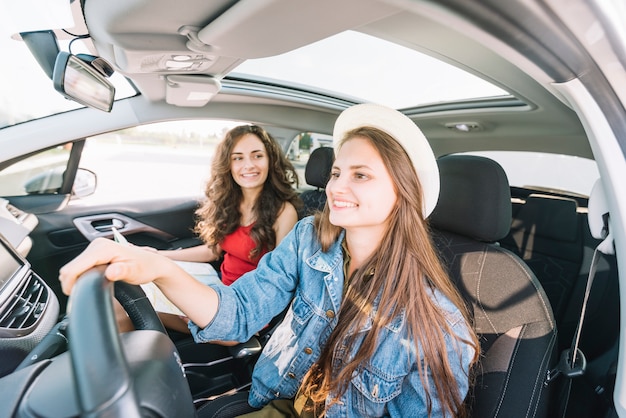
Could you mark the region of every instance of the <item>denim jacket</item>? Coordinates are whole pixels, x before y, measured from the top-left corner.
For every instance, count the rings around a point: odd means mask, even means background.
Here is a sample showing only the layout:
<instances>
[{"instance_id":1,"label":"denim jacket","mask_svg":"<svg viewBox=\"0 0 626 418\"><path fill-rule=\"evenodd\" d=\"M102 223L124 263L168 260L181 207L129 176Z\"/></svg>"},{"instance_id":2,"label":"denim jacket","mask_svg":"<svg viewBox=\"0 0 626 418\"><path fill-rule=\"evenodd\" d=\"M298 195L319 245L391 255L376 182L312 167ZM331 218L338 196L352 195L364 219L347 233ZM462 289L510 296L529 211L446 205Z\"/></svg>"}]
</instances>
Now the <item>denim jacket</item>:
<instances>
[{"instance_id":1,"label":"denim jacket","mask_svg":"<svg viewBox=\"0 0 626 418\"><path fill-rule=\"evenodd\" d=\"M265 347L255 367L249 401L252 406L261 407L276 398L294 398L304 376L318 358L337 320L343 294L343 234L325 254L322 250L315 234L312 217L302 219L277 247L261 259L256 270L246 274L229 287L218 285L214 286L220 298L218 314L204 330L191 323L189 327L196 341L227 340L246 341L273 318L291 304L285 318ZM418 372L419 350L412 344L407 344L407 328L402 313L387 326L378 340L378 347L366 367L355 375L341 399L327 410L327 417L403 416L426 416L427 407L422 383ZM474 352L470 345L459 346L455 339L447 335L447 352L461 397L466 395L468 388L468 368ZM464 338L470 334L461 314L449 300L436 291L433 296L447 315L452 331ZM441 416L440 405L431 383L432 417ZM354 348L340 347L339 358L353 358L359 348L357 343ZM369 322L358 332L364 336L371 327Z\"/></svg>"}]
</instances>

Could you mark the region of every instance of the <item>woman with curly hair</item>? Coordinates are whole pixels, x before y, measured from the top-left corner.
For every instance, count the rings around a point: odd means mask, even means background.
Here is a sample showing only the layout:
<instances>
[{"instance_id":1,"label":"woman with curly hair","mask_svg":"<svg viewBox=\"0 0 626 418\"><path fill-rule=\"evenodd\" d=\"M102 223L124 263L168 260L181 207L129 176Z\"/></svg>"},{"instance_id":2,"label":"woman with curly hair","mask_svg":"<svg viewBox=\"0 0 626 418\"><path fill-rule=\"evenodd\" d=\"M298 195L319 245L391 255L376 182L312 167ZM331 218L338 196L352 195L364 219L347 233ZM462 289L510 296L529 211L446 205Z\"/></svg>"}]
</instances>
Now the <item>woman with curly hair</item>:
<instances>
[{"instance_id":1,"label":"woman with curly hair","mask_svg":"<svg viewBox=\"0 0 626 418\"><path fill-rule=\"evenodd\" d=\"M206 200L196 213L197 217L195 231L205 244L178 250L162 250L157 252L175 261L210 263L220 261L220 279L226 285L231 285L242 275L254 269L262 256L275 248L297 222L301 202L295 190L298 184L298 178L293 166L284 155L279 145L267 131L257 125L241 125L229 130L216 149L211 168L211 176L205 190ZM168 329L188 334L187 319L175 314L159 312L159 317ZM121 330L129 330L133 327L124 311L116 304L116 313Z\"/></svg>"},{"instance_id":2,"label":"woman with curly hair","mask_svg":"<svg viewBox=\"0 0 626 418\"><path fill-rule=\"evenodd\" d=\"M294 167L283 154L278 143L261 127L254 125L242 125L229 130L217 148L211 167L211 176L205 191L207 199L197 212L198 219L195 230L206 244L184 249L158 252L172 259L180 261L207 262L217 261L223 256L220 269L222 282L228 286L245 273L255 268L262 255L274 249L297 222L300 202L295 190L298 180Z\"/></svg>"}]
</instances>

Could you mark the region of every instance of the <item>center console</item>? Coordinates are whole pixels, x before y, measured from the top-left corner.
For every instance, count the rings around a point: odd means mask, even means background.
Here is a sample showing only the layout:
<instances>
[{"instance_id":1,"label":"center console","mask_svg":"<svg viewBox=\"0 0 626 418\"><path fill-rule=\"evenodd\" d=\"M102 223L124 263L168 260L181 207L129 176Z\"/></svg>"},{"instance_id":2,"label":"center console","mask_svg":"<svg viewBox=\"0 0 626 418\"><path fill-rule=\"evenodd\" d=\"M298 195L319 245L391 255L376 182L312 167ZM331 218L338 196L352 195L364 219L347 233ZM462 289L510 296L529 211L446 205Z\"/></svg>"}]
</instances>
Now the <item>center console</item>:
<instances>
[{"instance_id":1,"label":"center console","mask_svg":"<svg viewBox=\"0 0 626 418\"><path fill-rule=\"evenodd\" d=\"M59 309L59 303L54 293L40 277L32 271L29 264L25 259L9 242L4 236L0 234L0 356L2 360L0 364L0 377L12 372L14 369L43 338L58 321Z\"/></svg>"}]
</instances>

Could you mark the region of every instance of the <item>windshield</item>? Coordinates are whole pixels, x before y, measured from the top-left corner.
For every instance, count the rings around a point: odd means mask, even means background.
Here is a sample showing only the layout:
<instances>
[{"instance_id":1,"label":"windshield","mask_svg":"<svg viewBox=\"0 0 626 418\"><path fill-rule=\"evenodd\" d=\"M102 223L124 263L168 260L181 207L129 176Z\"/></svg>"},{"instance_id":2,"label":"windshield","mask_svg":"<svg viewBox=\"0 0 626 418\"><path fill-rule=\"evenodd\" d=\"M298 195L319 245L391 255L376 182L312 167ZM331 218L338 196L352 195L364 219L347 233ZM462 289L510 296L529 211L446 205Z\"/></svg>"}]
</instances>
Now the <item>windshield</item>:
<instances>
[{"instance_id":1,"label":"windshield","mask_svg":"<svg viewBox=\"0 0 626 418\"><path fill-rule=\"evenodd\" d=\"M81 107L84 105L66 99L54 89L52 81L40 66L26 45L15 31L14 25L7 21L11 16L0 12L0 49L4 57L3 64L0 68L0 129L9 126ZM121 74L114 74L111 78L116 88L115 100L136 95L137 93L130 83ZM82 40L78 39L71 44L71 50L72 54L89 53ZM69 40L58 40L60 51L69 51Z\"/></svg>"},{"instance_id":2,"label":"windshield","mask_svg":"<svg viewBox=\"0 0 626 418\"><path fill-rule=\"evenodd\" d=\"M378 38L354 31L347 31L290 52L273 57L247 60L235 69L231 75L252 78L260 77L282 83L287 82L329 91L364 102L373 102L399 109L411 108L423 105L481 98L511 96L508 92L488 82L458 68L419 52Z\"/></svg>"}]
</instances>

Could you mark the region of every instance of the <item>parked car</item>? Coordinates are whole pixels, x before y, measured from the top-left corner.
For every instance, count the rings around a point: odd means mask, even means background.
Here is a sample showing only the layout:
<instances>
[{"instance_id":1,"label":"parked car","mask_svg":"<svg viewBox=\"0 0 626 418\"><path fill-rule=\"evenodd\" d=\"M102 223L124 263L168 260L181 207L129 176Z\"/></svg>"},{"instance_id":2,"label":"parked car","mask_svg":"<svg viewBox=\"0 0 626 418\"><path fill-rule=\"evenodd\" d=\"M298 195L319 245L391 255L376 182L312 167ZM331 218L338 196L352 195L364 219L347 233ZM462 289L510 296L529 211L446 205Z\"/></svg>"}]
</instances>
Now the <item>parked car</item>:
<instances>
[{"instance_id":1,"label":"parked car","mask_svg":"<svg viewBox=\"0 0 626 418\"><path fill-rule=\"evenodd\" d=\"M315 169L316 160L307 161L314 148L327 146L337 114L352 105L371 101L401 110L422 129L440 163L442 194L430 224L442 257L472 310L483 353L467 403L473 416L626 417L626 358L620 346L625 337L620 325L626 265L626 49L626 7L620 1L570 0L492 2L483 0L227 0L176 2L171 0L117 0L43 1L1 4L0 46L5 59L0 71L0 321L0 398L4 415L20 417L121 416L193 416L206 399L246 389L255 358L249 347L262 347L266 334L244 346L210 353L177 333L164 333L150 305L143 304L134 287L115 289L130 314L144 320L144 329L117 335L108 295L111 290L95 272L68 302L57 280L59 268L80 253L95 237L112 237L114 226L133 244L168 249L194 245L194 212L201 200L215 144L231 126L257 123L272 133L301 175L299 191L323 190L323 184L307 184L304 170ZM504 189L493 186L494 175L481 172L484 163L504 168ZM515 261L519 274L485 262L495 254ZM450 242L463 242L468 250L456 253ZM467 272L469 262L481 264L477 272ZM507 228L490 231L503 218Z\"/></svg>"}]
</instances>

